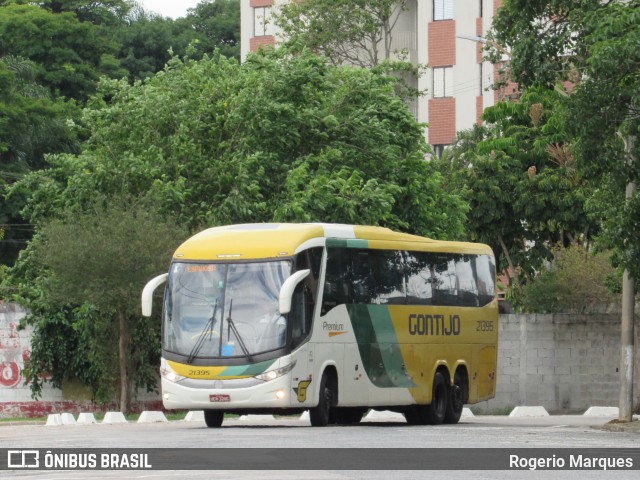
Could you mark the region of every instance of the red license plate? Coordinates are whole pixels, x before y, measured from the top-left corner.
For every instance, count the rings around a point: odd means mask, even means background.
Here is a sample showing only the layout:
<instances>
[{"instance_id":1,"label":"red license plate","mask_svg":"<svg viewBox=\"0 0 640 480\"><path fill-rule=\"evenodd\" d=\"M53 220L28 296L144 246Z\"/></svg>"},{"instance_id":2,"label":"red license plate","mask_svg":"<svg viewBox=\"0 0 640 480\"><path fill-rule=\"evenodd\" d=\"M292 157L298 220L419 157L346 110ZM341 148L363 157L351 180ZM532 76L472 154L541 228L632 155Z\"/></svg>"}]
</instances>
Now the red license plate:
<instances>
[{"instance_id":1,"label":"red license plate","mask_svg":"<svg viewBox=\"0 0 640 480\"><path fill-rule=\"evenodd\" d=\"M216 394L214 395L210 395L210 402L230 402L230 396L226 394Z\"/></svg>"}]
</instances>

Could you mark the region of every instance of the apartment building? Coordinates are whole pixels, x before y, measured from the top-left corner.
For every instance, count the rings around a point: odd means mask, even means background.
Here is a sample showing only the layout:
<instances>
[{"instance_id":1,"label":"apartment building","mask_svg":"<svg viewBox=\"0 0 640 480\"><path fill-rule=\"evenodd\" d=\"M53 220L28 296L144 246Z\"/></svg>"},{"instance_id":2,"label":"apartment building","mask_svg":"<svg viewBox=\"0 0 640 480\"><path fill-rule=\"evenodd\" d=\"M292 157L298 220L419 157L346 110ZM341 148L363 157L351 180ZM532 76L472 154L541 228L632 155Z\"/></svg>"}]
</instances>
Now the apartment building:
<instances>
[{"instance_id":1,"label":"apartment building","mask_svg":"<svg viewBox=\"0 0 640 480\"><path fill-rule=\"evenodd\" d=\"M417 99L411 107L418 121L428 123L427 140L439 155L446 146L451 144L457 131L468 129L478 122L484 109L495 104L506 92L495 92L491 87L498 72L497 67L483 60L482 41L502 0L409 0L405 11L401 13L393 32L392 45L394 50L403 51L414 64L428 65L428 71L417 80L417 88L428 93ZM289 0L241 0L241 53L243 61L249 52L255 51L262 45L275 45L283 39L269 18L278 7Z\"/></svg>"}]
</instances>

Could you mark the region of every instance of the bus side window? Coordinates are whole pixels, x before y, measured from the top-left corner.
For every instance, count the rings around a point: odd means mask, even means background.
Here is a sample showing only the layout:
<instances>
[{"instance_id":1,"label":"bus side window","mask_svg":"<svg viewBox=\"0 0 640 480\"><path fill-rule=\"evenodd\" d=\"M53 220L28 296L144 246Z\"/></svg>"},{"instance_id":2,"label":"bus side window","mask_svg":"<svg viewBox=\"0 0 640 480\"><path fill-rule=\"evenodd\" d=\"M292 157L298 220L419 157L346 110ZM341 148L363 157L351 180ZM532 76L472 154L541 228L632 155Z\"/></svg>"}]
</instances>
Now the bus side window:
<instances>
[{"instance_id":1,"label":"bus side window","mask_svg":"<svg viewBox=\"0 0 640 480\"><path fill-rule=\"evenodd\" d=\"M372 300L372 288L371 283L372 279L369 258L370 256L368 251L364 250L354 250L351 252L352 268L352 279L353 289L352 291L353 297L350 303L361 304L370 304Z\"/></svg>"},{"instance_id":2,"label":"bus side window","mask_svg":"<svg viewBox=\"0 0 640 480\"><path fill-rule=\"evenodd\" d=\"M313 315L314 305L311 290L307 284L301 283L296 288L294 292L290 317L292 324L292 339L294 348L301 344L310 333Z\"/></svg>"},{"instance_id":3,"label":"bus side window","mask_svg":"<svg viewBox=\"0 0 640 480\"><path fill-rule=\"evenodd\" d=\"M475 272L477 280L478 290L479 306L484 306L491 302L496 294L495 289L495 266L493 258L488 255L478 255L475 259Z\"/></svg>"},{"instance_id":4,"label":"bus side window","mask_svg":"<svg viewBox=\"0 0 640 480\"><path fill-rule=\"evenodd\" d=\"M478 291L478 287L476 281L476 277L473 270L472 257L474 260L476 256L466 255L460 255L456 260L455 266L459 305L460 306L472 307L479 306Z\"/></svg>"},{"instance_id":5,"label":"bus side window","mask_svg":"<svg viewBox=\"0 0 640 480\"><path fill-rule=\"evenodd\" d=\"M407 277L407 304L416 305L433 305L433 263L431 259L432 255L425 252L405 252L405 273Z\"/></svg>"},{"instance_id":6,"label":"bus side window","mask_svg":"<svg viewBox=\"0 0 640 480\"><path fill-rule=\"evenodd\" d=\"M327 248L327 263L326 267L324 291L322 302L321 315L325 315L327 313L337 305L351 303L352 296L351 281L351 261L347 249L343 248Z\"/></svg>"},{"instance_id":7,"label":"bus side window","mask_svg":"<svg viewBox=\"0 0 640 480\"><path fill-rule=\"evenodd\" d=\"M375 284L371 303L380 304L406 304L406 298L404 273L405 266L401 251L381 250L371 250L371 268L372 274Z\"/></svg>"},{"instance_id":8,"label":"bus side window","mask_svg":"<svg viewBox=\"0 0 640 480\"><path fill-rule=\"evenodd\" d=\"M457 305L456 277L455 276L455 261L446 254L438 254L434 256L433 278L434 276L434 304L442 306L453 306Z\"/></svg>"}]
</instances>

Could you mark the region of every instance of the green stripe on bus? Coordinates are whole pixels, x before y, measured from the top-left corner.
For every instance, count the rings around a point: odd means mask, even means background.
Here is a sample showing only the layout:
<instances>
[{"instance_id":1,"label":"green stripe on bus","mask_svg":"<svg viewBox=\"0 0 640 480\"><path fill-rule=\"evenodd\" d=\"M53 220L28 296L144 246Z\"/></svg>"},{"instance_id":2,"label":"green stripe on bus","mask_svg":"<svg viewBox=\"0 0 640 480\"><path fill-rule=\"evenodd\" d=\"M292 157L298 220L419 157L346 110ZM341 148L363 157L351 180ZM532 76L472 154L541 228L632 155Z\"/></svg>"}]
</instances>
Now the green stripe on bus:
<instances>
[{"instance_id":1,"label":"green stripe on bus","mask_svg":"<svg viewBox=\"0 0 640 480\"><path fill-rule=\"evenodd\" d=\"M376 334L377 343L386 374L390 382L396 387L412 388L416 386L412 380L408 377L405 362L397 336L393 325L388 306L380 305L369 305L368 307L374 330Z\"/></svg>"},{"instance_id":2,"label":"green stripe on bus","mask_svg":"<svg viewBox=\"0 0 640 480\"><path fill-rule=\"evenodd\" d=\"M232 366L228 367L222 372L221 376L237 377L248 376L252 376L260 374L265 372L268 367L274 363L272 359L271 361L261 362L256 364L250 365Z\"/></svg>"},{"instance_id":3,"label":"green stripe on bus","mask_svg":"<svg viewBox=\"0 0 640 480\"><path fill-rule=\"evenodd\" d=\"M368 240L358 239L348 239L347 241L347 245L345 245L349 248L368 248Z\"/></svg>"},{"instance_id":4,"label":"green stripe on bus","mask_svg":"<svg viewBox=\"0 0 640 480\"><path fill-rule=\"evenodd\" d=\"M403 368L405 364L400 347L397 342L397 338L386 306L348 304L347 308L352 323L364 369L373 384L382 388L397 387L411 388L415 386Z\"/></svg>"},{"instance_id":5,"label":"green stripe on bus","mask_svg":"<svg viewBox=\"0 0 640 480\"><path fill-rule=\"evenodd\" d=\"M345 239L327 238L326 243L326 247L343 248L368 248L368 240L358 239Z\"/></svg>"}]
</instances>

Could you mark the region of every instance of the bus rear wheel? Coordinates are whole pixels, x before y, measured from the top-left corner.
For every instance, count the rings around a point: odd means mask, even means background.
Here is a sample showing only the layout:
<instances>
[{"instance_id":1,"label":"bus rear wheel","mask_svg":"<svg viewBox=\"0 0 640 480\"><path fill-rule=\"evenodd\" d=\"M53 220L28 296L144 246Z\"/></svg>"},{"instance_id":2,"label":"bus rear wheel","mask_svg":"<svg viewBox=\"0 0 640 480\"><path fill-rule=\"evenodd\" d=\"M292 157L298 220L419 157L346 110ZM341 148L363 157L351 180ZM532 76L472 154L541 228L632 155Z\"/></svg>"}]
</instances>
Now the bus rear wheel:
<instances>
[{"instance_id":1,"label":"bus rear wheel","mask_svg":"<svg viewBox=\"0 0 640 480\"><path fill-rule=\"evenodd\" d=\"M224 412L219 411L215 410L205 410L204 413L205 424L210 428L217 428L221 426L223 421L224 416Z\"/></svg>"},{"instance_id":2,"label":"bus rear wheel","mask_svg":"<svg viewBox=\"0 0 640 480\"><path fill-rule=\"evenodd\" d=\"M460 420L464 403L466 399L465 390L467 388L460 374L456 373L454 376L454 384L450 387L449 394L444 422L450 424L456 424Z\"/></svg>"},{"instance_id":3,"label":"bus rear wheel","mask_svg":"<svg viewBox=\"0 0 640 480\"><path fill-rule=\"evenodd\" d=\"M428 423L432 425L438 425L442 424L445 418L448 402L448 386L442 373L436 372L434 378L432 394L432 400L431 404L427 406Z\"/></svg>"},{"instance_id":4,"label":"bus rear wheel","mask_svg":"<svg viewBox=\"0 0 640 480\"><path fill-rule=\"evenodd\" d=\"M318 406L310 409L309 412L311 425L315 427L322 427L328 425L333 416L332 408L335 404L335 393L332 387L333 382L329 381L327 374L324 374L321 380L319 392L319 399Z\"/></svg>"},{"instance_id":5,"label":"bus rear wheel","mask_svg":"<svg viewBox=\"0 0 640 480\"><path fill-rule=\"evenodd\" d=\"M440 372L436 372L433 383L432 396L432 402L428 405L415 405L404 412L405 418L410 425L440 425L444 421L448 403L448 387L444 377Z\"/></svg>"}]
</instances>

